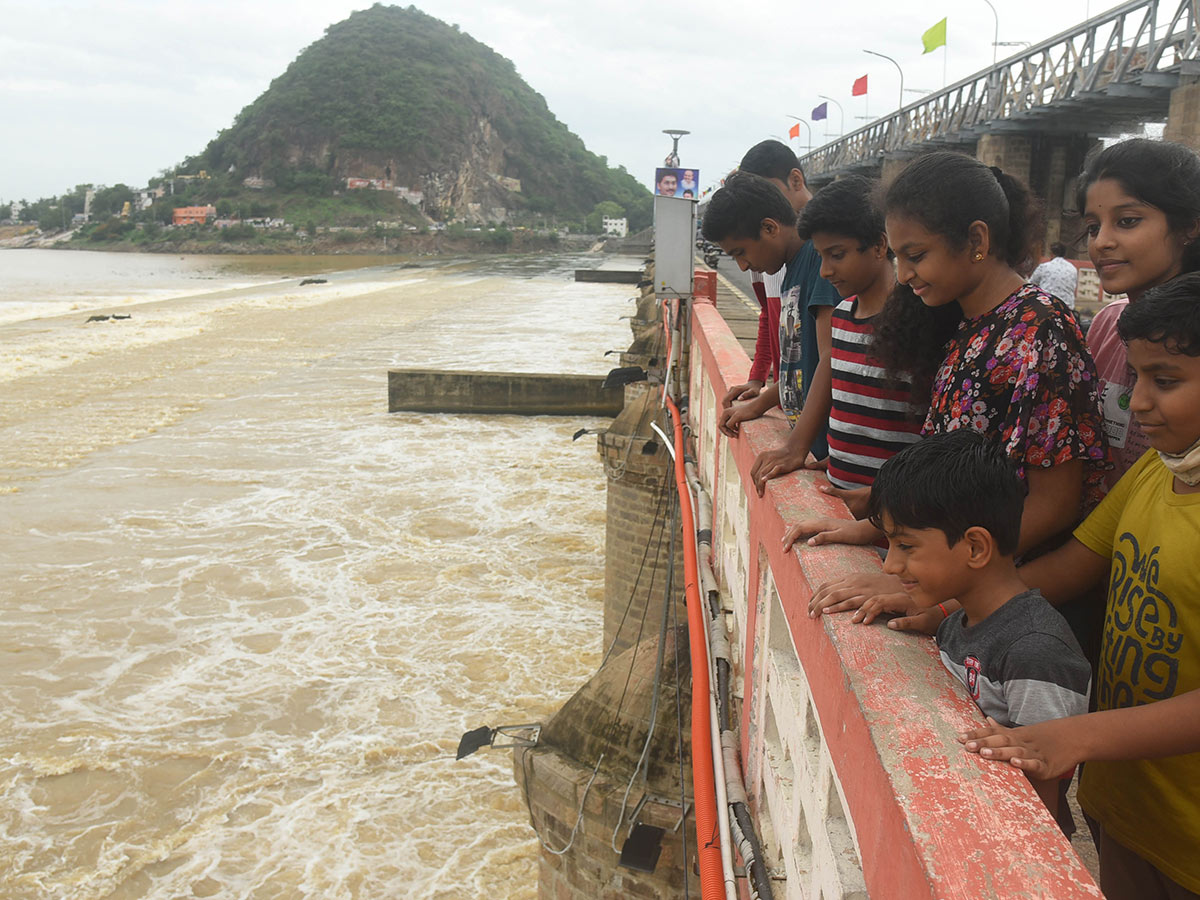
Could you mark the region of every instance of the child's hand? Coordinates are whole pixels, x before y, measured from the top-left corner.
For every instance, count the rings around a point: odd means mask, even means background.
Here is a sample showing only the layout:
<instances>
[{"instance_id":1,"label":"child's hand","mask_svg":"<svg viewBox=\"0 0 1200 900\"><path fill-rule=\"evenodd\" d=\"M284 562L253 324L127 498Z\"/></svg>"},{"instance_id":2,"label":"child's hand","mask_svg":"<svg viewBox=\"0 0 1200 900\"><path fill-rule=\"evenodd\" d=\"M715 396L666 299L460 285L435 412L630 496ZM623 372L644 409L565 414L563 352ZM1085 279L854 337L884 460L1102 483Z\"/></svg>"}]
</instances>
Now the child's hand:
<instances>
[{"instance_id":1,"label":"child's hand","mask_svg":"<svg viewBox=\"0 0 1200 900\"><path fill-rule=\"evenodd\" d=\"M909 601L908 608L893 611L904 613L900 617L890 620L887 624L891 630L910 631L934 636L943 620L948 617L949 613L959 608L957 601L949 600L944 603L930 607L916 607Z\"/></svg>"},{"instance_id":2,"label":"child's hand","mask_svg":"<svg viewBox=\"0 0 1200 900\"><path fill-rule=\"evenodd\" d=\"M759 497L764 495L767 481L802 468L807 457L807 449L803 455L796 455L789 451L785 446L761 453L755 460L750 473Z\"/></svg>"},{"instance_id":3,"label":"child's hand","mask_svg":"<svg viewBox=\"0 0 1200 900\"><path fill-rule=\"evenodd\" d=\"M807 456L804 465L804 469L813 470L826 471L828 468L828 457L817 459L814 454L810 452Z\"/></svg>"},{"instance_id":4,"label":"child's hand","mask_svg":"<svg viewBox=\"0 0 1200 900\"><path fill-rule=\"evenodd\" d=\"M889 620L888 625L892 629L894 621L907 621L916 623L921 621L921 616L925 610L914 607L912 599L906 591L876 594L865 601L851 617L852 622L869 625L881 614L901 615L906 618ZM925 633L934 634L942 616L938 612L938 622L933 625L933 630ZM913 626L902 630L922 631L923 629L915 624Z\"/></svg>"},{"instance_id":5,"label":"child's hand","mask_svg":"<svg viewBox=\"0 0 1200 900\"><path fill-rule=\"evenodd\" d=\"M835 518L823 517L803 521L788 528L782 540L784 551L788 550L800 539L807 538L806 543L810 546L834 543L862 545L873 543L879 533L869 522Z\"/></svg>"},{"instance_id":6,"label":"child's hand","mask_svg":"<svg viewBox=\"0 0 1200 900\"><path fill-rule=\"evenodd\" d=\"M733 386L723 395L721 403L722 410L730 407L733 402L748 400L758 396L762 389L763 383L756 380L751 380L745 383Z\"/></svg>"},{"instance_id":7,"label":"child's hand","mask_svg":"<svg viewBox=\"0 0 1200 900\"><path fill-rule=\"evenodd\" d=\"M1074 732L1083 716L1049 720L1030 726L1011 728L1000 725L991 717L987 718L988 725L959 734L958 739L968 751L975 752L988 759L1008 763L1022 770L1032 779L1045 779L1056 778L1072 771L1079 762L1080 742Z\"/></svg>"},{"instance_id":8,"label":"child's hand","mask_svg":"<svg viewBox=\"0 0 1200 900\"><path fill-rule=\"evenodd\" d=\"M851 513L857 519L862 519L866 517L868 511L867 507L871 490L867 487L851 489L842 489L826 484L817 487L821 492L840 499L844 502Z\"/></svg>"},{"instance_id":9,"label":"child's hand","mask_svg":"<svg viewBox=\"0 0 1200 900\"><path fill-rule=\"evenodd\" d=\"M815 618L821 615L851 610L857 610L875 596L903 593L902 583L897 577L880 573L872 574L859 574L827 582L819 586L810 600L808 611L810 617Z\"/></svg>"},{"instance_id":10,"label":"child's hand","mask_svg":"<svg viewBox=\"0 0 1200 900\"><path fill-rule=\"evenodd\" d=\"M760 417L762 413L755 408L755 404L747 402L739 405L723 409L718 418L718 430L730 437L738 437L740 433L740 423Z\"/></svg>"}]
</instances>

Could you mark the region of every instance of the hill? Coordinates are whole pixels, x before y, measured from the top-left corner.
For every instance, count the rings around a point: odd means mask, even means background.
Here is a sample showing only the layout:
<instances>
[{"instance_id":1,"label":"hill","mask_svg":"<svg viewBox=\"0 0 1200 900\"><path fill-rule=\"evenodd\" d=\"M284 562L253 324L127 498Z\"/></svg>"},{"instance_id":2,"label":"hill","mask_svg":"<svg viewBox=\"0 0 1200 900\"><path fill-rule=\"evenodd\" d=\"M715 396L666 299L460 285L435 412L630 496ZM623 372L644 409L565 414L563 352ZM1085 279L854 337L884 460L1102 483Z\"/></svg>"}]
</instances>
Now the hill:
<instances>
[{"instance_id":1,"label":"hill","mask_svg":"<svg viewBox=\"0 0 1200 900\"><path fill-rule=\"evenodd\" d=\"M214 183L202 194L227 196L248 177L251 185L274 184L276 193L330 196L356 177L423 192L426 211L436 218L456 217L473 221L531 221L544 216L565 222L583 220L600 202L614 202L624 208L633 229L651 223L652 194L622 169L612 169L549 111L544 99L523 81L510 61L453 27L416 9L376 5L327 28L325 36L312 44L198 156L184 162L181 173L212 172Z\"/></svg>"}]
</instances>

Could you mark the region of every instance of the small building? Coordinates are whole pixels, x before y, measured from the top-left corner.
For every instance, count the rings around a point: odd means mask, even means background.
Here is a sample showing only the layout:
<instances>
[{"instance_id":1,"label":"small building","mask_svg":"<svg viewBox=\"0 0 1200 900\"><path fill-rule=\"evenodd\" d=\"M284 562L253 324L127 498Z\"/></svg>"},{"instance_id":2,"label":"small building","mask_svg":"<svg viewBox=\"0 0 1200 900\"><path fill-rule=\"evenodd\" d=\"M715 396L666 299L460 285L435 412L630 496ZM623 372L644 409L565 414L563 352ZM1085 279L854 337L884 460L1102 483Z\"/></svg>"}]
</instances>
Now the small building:
<instances>
[{"instance_id":1,"label":"small building","mask_svg":"<svg viewBox=\"0 0 1200 900\"><path fill-rule=\"evenodd\" d=\"M396 186L395 193L398 198L416 207L420 208L424 201L424 195L422 191L414 190L404 186Z\"/></svg>"},{"instance_id":2,"label":"small building","mask_svg":"<svg viewBox=\"0 0 1200 900\"><path fill-rule=\"evenodd\" d=\"M521 181L518 179L501 175L494 173L490 173L494 181L500 186L506 190L516 193L521 193Z\"/></svg>"},{"instance_id":3,"label":"small building","mask_svg":"<svg viewBox=\"0 0 1200 900\"><path fill-rule=\"evenodd\" d=\"M241 181L244 187L251 190L262 190L274 187L274 182L269 179L265 179L259 176L248 176Z\"/></svg>"},{"instance_id":4,"label":"small building","mask_svg":"<svg viewBox=\"0 0 1200 900\"><path fill-rule=\"evenodd\" d=\"M204 225L211 219L216 219L216 210L214 206L206 206L180 207L173 210L173 225Z\"/></svg>"},{"instance_id":5,"label":"small building","mask_svg":"<svg viewBox=\"0 0 1200 900\"><path fill-rule=\"evenodd\" d=\"M372 178L368 178L356 176L351 176L346 178L346 188L349 190L362 189L366 189L382 191L392 191L394 188L394 182L389 179Z\"/></svg>"},{"instance_id":6,"label":"small building","mask_svg":"<svg viewBox=\"0 0 1200 900\"><path fill-rule=\"evenodd\" d=\"M627 236L628 230L627 218L618 218L602 217L602 233L617 236L622 238Z\"/></svg>"}]
</instances>

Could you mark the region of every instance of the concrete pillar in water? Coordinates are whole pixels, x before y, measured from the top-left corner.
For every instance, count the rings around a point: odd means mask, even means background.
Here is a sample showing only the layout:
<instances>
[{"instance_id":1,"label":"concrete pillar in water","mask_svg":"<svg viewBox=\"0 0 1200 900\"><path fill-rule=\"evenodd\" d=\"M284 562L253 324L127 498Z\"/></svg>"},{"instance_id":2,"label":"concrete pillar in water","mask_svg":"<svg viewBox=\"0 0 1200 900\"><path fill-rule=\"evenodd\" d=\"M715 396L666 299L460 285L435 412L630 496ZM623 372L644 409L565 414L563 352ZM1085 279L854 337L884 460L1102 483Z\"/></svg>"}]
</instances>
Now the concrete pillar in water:
<instances>
[{"instance_id":1,"label":"concrete pillar in water","mask_svg":"<svg viewBox=\"0 0 1200 900\"><path fill-rule=\"evenodd\" d=\"M691 874L696 851L693 819L674 832L683 812L673 804L691 796L689 721L690 673L686 626L667 630L654 731L644 773L637 776L622 809L623 798L642 753L650 723L649 712L655 689L655 670L659 625L656 619L647 639L615 656L547 722L537 747L515 750L514 776L528 803L533 824L544 843L539 855L539 897L543 900L596 900L600 898L642 898L646 900L684 900L699 897L699 879ZM637 821L663 830L660 856L652 874L619 866L619 852L629 832L632 815L644 794L654 798L642 806ZM684 893L683 843L687 840L687 897ZM677 715L682 715L683 735L678 734ZM680 789L681 757L684 791ZM574 828L582 808L583 821ZM676 683L680 685L679 703L676 699Z\"/></svg>"},{"instance_id":2,"label":"concrete pillar in water","mask_svg":"<svg viewBox=\"0 0 1200 900\"><path fill-rule=\"evenodd\" d=\"M656 629L665 596L671 541L671 511L674 501L671 461L665 445L649 425L659 414L658 391L644 388L630 392L631 400L605 433L599 436L598 444L608 478L607 493L604 629L603 646L619 653ZM676 564L675 593L682 611L683 583L680 551Z\"/></svg>"}]
</instances>

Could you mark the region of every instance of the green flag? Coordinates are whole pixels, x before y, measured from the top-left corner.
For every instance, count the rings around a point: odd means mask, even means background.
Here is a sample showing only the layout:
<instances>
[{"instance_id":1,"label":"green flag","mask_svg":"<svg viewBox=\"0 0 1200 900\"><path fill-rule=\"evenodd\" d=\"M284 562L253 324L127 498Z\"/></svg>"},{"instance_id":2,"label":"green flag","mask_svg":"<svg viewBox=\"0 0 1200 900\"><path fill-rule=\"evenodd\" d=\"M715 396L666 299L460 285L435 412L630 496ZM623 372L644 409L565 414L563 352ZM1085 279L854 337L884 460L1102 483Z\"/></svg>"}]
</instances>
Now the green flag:
<instances>
[{"instance_id":1,"label":"green flag","mask_svg":"<svg viewBox=\"0 0 1200 900\"><path fill-rule=\"evenodd\" d=\"M945 46L947 42L947 19L944 18L922 34L922 42L924 47L923 54L931 52L939 47Z\"/></svg>"}]
</instances>

